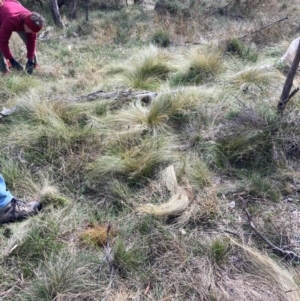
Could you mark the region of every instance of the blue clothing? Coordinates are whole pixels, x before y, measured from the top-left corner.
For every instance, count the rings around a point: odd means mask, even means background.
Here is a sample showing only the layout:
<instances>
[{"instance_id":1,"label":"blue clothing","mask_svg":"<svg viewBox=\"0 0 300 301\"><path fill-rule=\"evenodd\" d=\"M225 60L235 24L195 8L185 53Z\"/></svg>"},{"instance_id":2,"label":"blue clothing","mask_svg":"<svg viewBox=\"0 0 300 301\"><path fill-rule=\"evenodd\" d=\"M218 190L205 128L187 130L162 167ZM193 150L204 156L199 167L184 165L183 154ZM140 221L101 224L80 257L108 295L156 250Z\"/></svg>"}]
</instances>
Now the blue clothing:
<instances>
[{"instance_id":1,"label":"blue clothing","mask_svg":"<svg viewBox=\"0 0 300 301\"><path fill-rule=\"evenodd\" d=\"M6 185L4 179L0 173L0 209L1 209L7 205L13 198L12 194L6 189Z\"/></svg>"}]
</instances>

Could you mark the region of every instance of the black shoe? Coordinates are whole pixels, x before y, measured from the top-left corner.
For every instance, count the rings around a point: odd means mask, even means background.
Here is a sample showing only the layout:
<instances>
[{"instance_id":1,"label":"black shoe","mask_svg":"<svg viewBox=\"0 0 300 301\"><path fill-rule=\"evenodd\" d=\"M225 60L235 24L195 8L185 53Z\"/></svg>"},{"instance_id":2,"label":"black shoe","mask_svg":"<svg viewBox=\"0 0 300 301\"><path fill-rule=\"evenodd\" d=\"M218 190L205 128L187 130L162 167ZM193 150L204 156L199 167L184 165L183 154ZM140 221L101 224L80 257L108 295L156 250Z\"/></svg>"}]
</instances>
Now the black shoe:
<instances>
[{"instance_id":1,"label":"black shoe","mask_svg":"<svg viewBox=\"0 0 300 301\"><path fill-rule=\"evenodd\" d=\"M13 198L10 203L0 210L0 224L21 220L28 218L30 216L37 214L41 209L41 203L36 201L31 202L27 203L24 202L15 198Z\"/></svg>"}]
</instances>

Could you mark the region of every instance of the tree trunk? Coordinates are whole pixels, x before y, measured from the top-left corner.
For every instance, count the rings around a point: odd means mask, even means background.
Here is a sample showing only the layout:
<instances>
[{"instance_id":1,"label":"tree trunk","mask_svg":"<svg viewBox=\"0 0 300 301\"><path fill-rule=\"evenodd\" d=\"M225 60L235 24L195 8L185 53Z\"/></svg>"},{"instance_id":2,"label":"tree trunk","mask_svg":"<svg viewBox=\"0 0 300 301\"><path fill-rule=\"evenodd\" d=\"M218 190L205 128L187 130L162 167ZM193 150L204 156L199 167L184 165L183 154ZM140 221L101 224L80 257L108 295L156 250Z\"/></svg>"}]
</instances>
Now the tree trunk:
<instances>
[{"instance_id":1,"label":"tree trunk","mask_svg":"<svg viewBox=\"0 0 300 301\"><path fill-rule=\"evenodd\" d=\"M88 23L89 19L89 14L90 0L86 0L85 8L86 10L86 20Z\"/></svg>"},{"instance_id":2,"label":"tree trunk","mask_svg":"<svg viewBox=\"0 0 300 301\"><path fill-rule=\"evenodd\" d=\"M298 91L297 89L290 94L290 90L291 90L295 74L296 74L299 65L300 59L300 41L298 47L298 48L291 66L287 75L285 83L283 89L280 99L280 100L277 106L278 112L282 112L284 111L287 104L291 97Z\"/></svg>"},{"instance_id":3,"label":"tree trunk","mask_svg":"<svg viewBox=\"0 0 300 301\"><path fill-rule=\"evenodd\" d=\"M58 0L50 0L50 8L53 19L56 26L64 28L65 27L63 23L60 15L58 6L57 1Z\"/></svg>"},{"instance_id":4,"label":"tree trunk","mask_svg":"<svg viewBox=\"0 0 300 301\"><path fill-rule=\"evenodd\" d=\"M69 10L69 14L70 18L75 19L76 19L77 15L77 0L72 0L70 4ZM87 1L89 0L85 0Z\"/></svg>"}]
</instances>

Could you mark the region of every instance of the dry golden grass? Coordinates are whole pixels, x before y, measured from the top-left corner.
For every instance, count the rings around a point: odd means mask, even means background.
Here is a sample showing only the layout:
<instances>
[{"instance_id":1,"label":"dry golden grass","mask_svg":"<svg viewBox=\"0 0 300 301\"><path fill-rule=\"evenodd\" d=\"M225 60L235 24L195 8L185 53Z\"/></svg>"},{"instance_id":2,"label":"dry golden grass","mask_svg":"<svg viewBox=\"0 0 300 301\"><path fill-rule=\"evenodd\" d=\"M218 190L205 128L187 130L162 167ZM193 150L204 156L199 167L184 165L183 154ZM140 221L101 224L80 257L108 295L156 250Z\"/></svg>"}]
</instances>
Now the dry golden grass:
<instances>
[{"instance_id":1,"label":"dry golden grass","mask_svg":"<svg viewBox=\"0 0 300 301\"><path fill-rule=\"evenodd\" d=\"M110 242L112 238L116 236L117 234L115 229L110 229L109 231L107 226L95 225L89 225L85 230L80 233L80 239L84 244L91 245L95 245L101 247L107 246L105 245Z\"/></svg>"}]
</instances>

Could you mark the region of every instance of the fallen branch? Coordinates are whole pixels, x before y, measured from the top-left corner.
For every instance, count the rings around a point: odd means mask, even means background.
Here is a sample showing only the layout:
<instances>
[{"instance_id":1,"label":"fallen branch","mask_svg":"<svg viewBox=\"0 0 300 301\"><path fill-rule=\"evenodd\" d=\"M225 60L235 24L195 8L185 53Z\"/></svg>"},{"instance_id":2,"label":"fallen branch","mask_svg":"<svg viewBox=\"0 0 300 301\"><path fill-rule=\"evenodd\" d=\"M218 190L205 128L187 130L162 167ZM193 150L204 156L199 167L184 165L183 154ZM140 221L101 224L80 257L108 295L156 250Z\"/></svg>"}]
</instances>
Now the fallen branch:
<instances>
[{"instance_id":1,"label":"fallen branch","mask_svg":"<svg viewBox=\"0 0 300 301\"><path fill-rule=\"evenodd\" d=\"M286 250L280 248L275 245L270 241L262 234L257 230L252 221L251 216L247 208L245 206L245 210L248 220L249 224L251 228L269 247L277 254L285 258L286 259L290 259L297 262L300 262L300 256L296 254L296 253L292 251Z\"/></svg>"},{"instance_id":2,"label":"fallen branch","mask_svg":"<svg viewBox=\"0 0 300 301\"><path fill-rule=\"evenodd\" d=\"M78 96L67 100L74 101L93 101L99 99L119 99L130 98L134 97L142 100L146 98L155 98L158 94L154 92L144 91L133 91L129 90L121 91L105 92L101 90L85 95Z\"/></svg>"},{"instance_id":3,"label":"fallen branch","mask_svg":"<svg viewBox=\"0 0 300 301\"><path fill-rule=\"evenodd\" d=\"M272 26L277 23L281 22L288 19L288 15L285 17L275 21L260 28L252 32L238 38L239 39L243 39L248 36L259 32L262 31L262 30Z\"/></svg>"},{"instance_id":4,"label":"fallen branch","mask_svg":"<svg viewBox=\"0 0 300 301\"><path fill-rule=\"evenodd\" d=\"M240 37L237 38L241 40L253 34L254 34L258 33L264 29L265 29L275 24L283 21L288 19L288 16L285 17L275 21L260 28ZM176 45L179 46L183 46L198 45L203 43L201 42L193 42L195 43L191 43L182 45ZM242 18L241 16L236 16L234 17L238 17ZM222 40L225 41L227 40ZM214 13L216 13L215 11Z\"/></svg>"}]
</instances>

